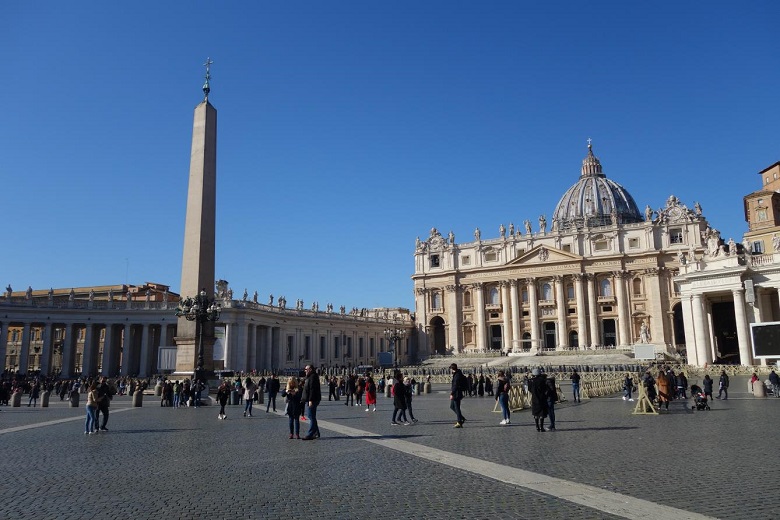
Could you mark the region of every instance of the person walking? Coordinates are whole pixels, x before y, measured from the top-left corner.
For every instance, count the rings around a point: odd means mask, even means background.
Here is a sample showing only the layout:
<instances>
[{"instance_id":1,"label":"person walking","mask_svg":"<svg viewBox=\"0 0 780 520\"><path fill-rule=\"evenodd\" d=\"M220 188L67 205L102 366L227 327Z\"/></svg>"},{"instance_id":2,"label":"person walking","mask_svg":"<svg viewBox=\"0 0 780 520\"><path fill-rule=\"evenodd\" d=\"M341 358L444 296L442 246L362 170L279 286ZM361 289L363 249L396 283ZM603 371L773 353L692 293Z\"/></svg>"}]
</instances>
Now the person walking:
<instances>
[{"instance_id":1,"label":"person walking","mask_svg":"<svg viewBox=\"0 0 780 520\"><path fill-rule=\"evenodd\" d=\"M406 403L406 396L405 389L400 371L395 371L393 379L394 381L392 389L394 409L393 411L391 425L397 425L402 423L407 425L409 424L405 417Z\"/></svg>"},{"instance_id":2,"label":"person walking","mask_svg":"<svg viewBox=\"0 0 780 520\"><path fill-rule=\"evenodd\" d=\"M769 382L772 388L773 395L776 397L780 397L780 378L775 370L771 370L771 371L768 377Z\"/></svg>"},{"instance_id":3,"label":"person walking","mask_svg":"<svg viewBox=\"0 0 780 520\"><path fill-rule=\"evenodd\" d=\"M373 406L373 411L376 412L377 392L377 387L373 379L373 377L369 375L366 381L366 412Z\"/></svg>"},{"instance_id":4,"label":"person walking","mask_svg":"<svg viewBox=\"0 0 780 520\"><path fill-rule=\"evenodd\" d=\"M528 383L529 391L531 395L531 410L535 421L537 432L547 432L543 424L548 413L548 389L546 381L546 377L539 368L532 369L532 377Z\"/></svg>"},{"instance_id":5,"label":"person walking","mask_svg":"<svg viewBox=\"0 0 780 520\"><path fill-rule=\"evenodd\" d=\"M659 409L663 405L667 411L669 407L669 402L673 399L674 393L673 389L674 385L670 380L670 376L663 372L661 369L656 379L656 385L658 393Z\"/></svg>"},{"instance_id":6,"label":"person walking","mask_svg":"<svg viewBox=\"0 0 780 520\"><path fill-rule=\"evenodd\" d=\"M358 376L356 379L355 402L355 406L363 406L363 396L365 392L365 378L362 376Z\"/></svg>"},{"instance_id":7,"label":"person walking","mask_svg":"<svg viewBox=\"0 0 780 520\"><path fill-rule=\"evenodd\" d=\"M350 406L350 401L353 406L355 406L355 402L354 397L356 390L355 374L351 374L346 377L345 383L345 406Z\"/></svg>"},{"instance_id":8,"label":"person walking","mask_svg":"<svg viewBox=\"0 0 780 520\"><path fill-rule=\"evenodd\" d=\"M97 384L93 382L87 395L86 410L85 434L91 434L96 433L97 427L97 420L96 415L99 399L100 399L97 392Z\"/></svg>"},{"instance_id":9,"label":"person walking","mask_svg":"<svg viewBox=\"0 0 780 520\"><path fill-rule=\"evenodd\" d=\"M338 401L339 399L337 392L337 381L335 376L331 376L328 380L328 387L329 391L328 398L329 401L333 400Z\"/></svg>"},{"instance_id":10,"label":"person walking","mask_svg":"<svg viewBox=\"0 0 780 520\"><path fill-rule=\"evenodd\" d=\"M548 416L550 421L549 431L556 431L555 422L555 404L558 400L557 390L554 376L546 377L547 393Z\"/></svg>"},{"instance_id":11,"label":"person walking","mask_svg":"<svg viewBox=\"0 0 780 520\"><path fill-rule=\"evenodd\" d=\"M452 374L452 379L450 397L450 408L456 415L456 419L455 428L462 428L463 424L466 420L461 411L461 402L465 392L468 388L468 381L460 369L459 370L456 363L452 363L449 368Z\"/></svg>"},{"instance_id":12,"label":"person walking","mask_svg":"<svg viewBox=\"0 0 780 520\"><path fill-rule=\"evenodd\" d=\"M273 373L271 377L267 381L266 386L267 384L268 400L266 412L267 414L271 408L276 412L276 396L280 389L280 382L276 373Z\"/></svg>"},{"instance_id":13,"label":"person walking","mask_svg":"<svg viewBox=\"0 0 780 520\"><path fill-rule=\"evenodd\" d=\"M173 386L173 408L180 408L181 396L181 390L182 390L180 382L176 380Z\"/></svg>"},{"instance_id":14,"label":"person walking","mask_svg":"<svg viewBox=\"0 0 780 520\"><path fill-rule=\"evenodd\" d=\"M633 379L630 373L626 373L626 375L623 384L623 400L634 401L632 397L632 393L634 389Z\"/></svg>"},{"instance_id":15,"label":"person walking","mask_svg":"<svg viewBox=\"0 0 780 520\"><path fill-rule=\"evenodd\" d=\"M571 382L573 394L574 402L581 403L580 392L580 383L581 377L575 368L571 376Z\"/></svg>"},{"instance_id":16,"label":"person walking","mask_svg":"<svg viewBox=\"0 0 780 520\"><path fill-rule=\"evenodd\" d=\"M309 424L309 429L306 435L300 439L304 440L310 440L320 437L320 432L318 427L316 414L317 408L321 400L321 391L319 377L312 365L306 365L305 370L306 378L301 396L301 401L305 404L308 413L307 417Z\"/></svg>"},{"instance_id":17,"label":"person walking","mask_svg":"<svg viewBox=\"0 0 780 520\"><path fill-rule=\"evenodd\" d=\"M713 391L714 381L710 378L709 374L706 374L703 379L702 383L703 391L705 398L708 397L710 401L713 399Z\"/></svg>"},{"instance_id":18,"label":"person walking","mask_svg":"<svg viewBox=\"0 0 780 520\"><path fill-rule=\"evenodd\" d=\"M100 380L100 382L97 387L98 397L99 397L96 418L96 424L101 413L103 415L102 422L98 431L107 432L107 424L109 417L109 408L110 402L113 397L113 391L107 381L107 377L103 376Z\"/></svg>"},{"instance_id":19,"label":"person walking","mask_svg":"<svg viewBox=\"0 0 780 520\"><path fill-rule=\"evenodd\" d=\"M721 400L721 395L724 395L723 400L727 400L728 398L729 377L723 369L719 379L719 392L716 398Z\"/></svg>"},{"instance_id":20,"label":"person walking","mask_svg":"<svg viewBox=\"0 0 780 520\"><path fill-rule=\"evenodd\" d=\"M32 406L36 408L40 393L40 383L36 380L35 380L30 390L29 396L28 407Z\"/></svg>"},{"instance_id":21,"label":"person walking","mask_svg":"<svg viewBox=\"0 0 780 520\"><path fill-rule=\"evenodd\" d=\"M502 421L498 424L503 425L510 425L510 413L508 401L511 385L503 370L499 370L497 376L495 387L495 398L498 402L501 408L502 414Z\"/></svg>"},{"instance_id":22,"label":"person walking","mask_svg":"<svg viewBox=\"0 0 780 520\"><path fill-rule=\"evenodd\" d=\"M216 397L218 402L220 406L220 410L218 415L218 419L222 420L226 419L225 407L227 403L232 390L231 386L226 378L222 382L218 388Z\"/></svg>"},{"instance_id":23,"label":"person walking","mask_svg":"<svg viewBox=\"0 0 780 520\"><path fill-rule=\"evenodd\" d=\"M286 404L285 413L288 417L289 431L289 439L300 439L300 421L301 391L296 377L290 377L287 382L285 393L285 398Z\"/></svg>"},{"instance_id":24,"label":"person walking","mask_svg":"<svg viewBox=\"0 0 780 520\"><path fill-rule=\"evenodd\" d=\"M419 422L414 416L412 406L413 391L414 385L410 377L405 377L403 381L404 385L405 396L406 402L406 408L408 412L410 421L413 423Z\"/></svg>"},{"instance_id":25,"label":"person walking","mask_svg":"<svg viewBox=\"0 0 780 520\"><path fill-rule=\"evenodd\" d=\"M257 389L256 385L254 383L250 377L247 377L244 383L244 395L245 409L243 413L244 417L252 417L252 407L254 399L254 395Z\"/></svg>"}]
</instances>

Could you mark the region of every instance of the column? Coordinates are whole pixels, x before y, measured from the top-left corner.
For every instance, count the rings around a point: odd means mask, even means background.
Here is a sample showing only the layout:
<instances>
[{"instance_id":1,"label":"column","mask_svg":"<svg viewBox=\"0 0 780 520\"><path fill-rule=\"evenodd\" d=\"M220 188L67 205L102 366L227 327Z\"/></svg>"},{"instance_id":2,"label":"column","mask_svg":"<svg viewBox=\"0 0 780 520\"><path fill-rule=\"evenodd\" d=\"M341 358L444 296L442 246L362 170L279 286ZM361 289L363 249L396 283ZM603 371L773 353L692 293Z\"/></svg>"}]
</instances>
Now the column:
<instances>
[{"instance_id":1,"label":"column","mask_svg":"<svg viewBox=\"0 0 780 520\"><path fill-rule=\"evenodd\" d=\"M712 363L712 354L709 347L708 327L704 317L702 295L695 293L692 297L692 311L694 324L695 340L697 359L699 366Z\"/></svg>"},{"instance_id":2,"label":"column","mask_svg":"<svg viewBox=\"0 0 780 520\"><path fill-rule=\"evenodd\" d=\"M432 354L431 349L431 343L428 331L428 317L427 313L428 309L427 294L427 289L419 287L415 291L415 306L417 313L417 324L419 333L420 348L428 355Z\"/></svg>"},{"instance_id":3,"label":"column","mask_svg":"<svg viewBox=\"0 0 780 520\"><path fill-rule=\"evenodd\" d=\"M590 340L589 342L590 348L594 348L602 343L600 336L600 330L598 320L598 312L597 297L596 278L595 274L587 274L588 288L588 312L590 323Z\"/></svg>"},{"instance_id":4,"label":"column","mask_svg":"<svg viewBox=\"0 0 780 520\"><path fill-rule=\"evenodd\" d=\"M540 351L541 343L539 325L539 315L537 290L535 278L530 278L526 280L528 291L530 315L531 335L531 352L536 352Z\"/></svg>"},{"instance_id":5,"label":"column","mask_svg":"<svg viewBox=\"0 0 780 520\"><path fill-rule=\"evenodd\" d=\"M85 335L81 369L81 375L84 377L92 376L96 374L97 366L97 341L94 332L95 326L88 323L85 326Z\"/></svg>"},{"instance_id":6,"label":"column","mask_svg":"<svg viewBox=\"0 0 780 520\"><path fill-rule=\"evenodd\" d=\"M584 289L583 277L582 273L573 275L575 286L575 294L577 310L578 343L577 347L581 349L587 346L587 328L586 313Z\"/></svg>"},{"instance_id":7,"label":"column","mask_svg":"<svg viewBox=\"0 0 780 520\"><path fill-rule=\"evenodd\" d=\"M31 323L23 323L22 343L20 349L18 361L19 366L17 370L19 373L26 374L28 370L29 360L30 341L31 331Z\"/></svg>"},{"instance_id":8,"label":"column","mask_svg":"<svg viewBox=\"0 0 780 520\"><path fill-rule=\"evenodd\" d=\"M136 372L133 368L135 355L133 342L131 325L127 322L124 327L124 331L122 341L122 354L120 363L121 371L121 375L126 376Z\"/></svg>"},{"instance_id":9,"label":"column","mask_svg":"<svg viewBox=\"0 0 780 520\"><path fill-rule=\"evenodd\" d=\"M648 324L650 332L650 342L657 344L665 344L666 335L664 331L665 320L663 318L663 309L660 304L661 300L661 295L660 282L661 278L659 268L644 269L644 275L643 280L647 295L646 301L649 306L647 311L651 319ZM676 349L674 341L672 340L671 346ZM674 327L672 327L670 336L673 336ZM665 279L669 279L664 276Z\"/></svg>"},{"instance_id":10,"label":"column","mask_svg":"<svg viewBox=\"0 0 780 520\"><path fill-rule=\"evenodd\" d=\"M472 285L475 300L474 311L476 319L476 346L479 351L486 350L486 334L485 313L485 309L483 289L484 284L480 282Z\"/></svg>"},{"instance_id":11,"label":"column","mask_svg":"<svg viewBox=\"0 0 780 520\"><path fill-rule=\"evenodd\" d=\"M248 346L247 342L248 338L248 325L244 323L236 323L237 336L235 346L236 346L235 363L232 368L234 370L242 371L247 371L248 363Z\"/></svg>"},{"instance_id":12,"label":"column","mask_svg":"<svg viewBox=\"0 0 780 520\"><path fill-rule=\"evenodd\" d=\"M225 370L236 370L236 364L237 362L236 357L237 346L236 344L238 339L237 324L233 322L229 323L226 323L225 360Z\"/></svg>"},{"instance_id":13,"label":"column","mask_svg":"<svg viewBox=\"0 0 780 520\"><path fill-rule=\"evenodd\" d=\"M447 316L447 328L449 333L445 347L453 346L456 352L461 351L463 346L462 337L462 330L459 310L460 306L459 298L460 286L454 284L445 286L446 294L446 299L444 303Z\"/></svg>"},{"instance_id":14,"label":"column","mask_svg":"<svg viewBox=\"0 0 780 520\"><path fill-rule=\"evenodd\" d=\"M618 307L618 315L619 319L618 328L619 334L617 346L627 346L633 343L630 333L630 327L629 304L625 284L626 272L622 271L614 272L614 282L616 289L616 295Z\"/></svg>"},{"instance_id":15,"label":"column","mask_svg":"<svg viewBox=\"0 0 780 520\"><path fill-rule=\"evenodd\" d=\"M62 367L60 375L61 379L67 379L73 377L74 363L76 355L76 344L74 330L74 325L66 322L64 336L62 343Z\"/></svg>"},{"instance_id":16,"label":"column","mask_svg":"<svg viewBox=\"0 0 780 520\"><path fill-rule=\"evenodd\" d=\"M247 366L246 371L248 372L257 367L256 334L256 325L253 323L249 323L247 329Z\"/></svg>"},{"instance_id":17,"label":"column","mask_svg":"<svg viewBox=\"0 0 780 520\"><path fill-rule=\"evenodd\" d=\"M703 366L704 363L698 361L698 356L695 339L696 337L693 321L693 305L692 296L684 295L681 301L683 320L683 324L686 341L686 354L688 364L695 366Z\"/></svg>"},{"instance_id":18,"label":"column","mask_svg":"<svg viewBox=\"0 0 780 520\"><path fill-rule=\"evenodd\" d=\"M109 376L110 377L114 371L112 365L114 345L113 332L113 324L107 324L105 328L103 347L103 353L101 371L101 375Z\"/></svg>"},{"instance_id":19,"label":"column","mask_svg":"<svg viewBox=\"0 0 780 520\"><path fill-rule=\"evenodd\" d=\"M141 339L140 357L139 360L138 377L149 377L150 358L150 344L151 340L150 336L152 333L150 324L143 324L142 328Z\"/></svg>"},{"instance_id":20,"label":"column","mask_svg":"<svg viewBox=\"0 0 780 520\"><path fill-rule=\"evenodd\" d=\"M519 296L518 281L515 279L510 280L511 306L512 336L512 352L520 352L522 348L521 338L520 319L520 309L521 309Z\"/></svg>"},{"instance_id":21,"label":"column","mask_svg":"<svg viewBox=\"0 0 780 520\"><path fill-rule=\"evenodd\" d=\"M8 334L9 322L5 322L0 324L0 368L5 369L5 365L7 352L7 346Z\"/></svg>"},{"instance_id":22,"label":"column","mask_svg":"<svg viewBox=\"0 0 780 520\"><path fill-rule=\"evenodd\" d=\"M734 304L740 359L740 365L752 365L753 363L751 348L751 343L749 333L749 325L746 317L744 295L744 289L740 288L732 290Z\"/></svg>"},{"instance_id":23,"label":"column","mask_svg":"<svg viewBox=\"0 0 780 520\"><path fill-rule=\"evenodd\" d=\"M503 280L499 285L501 290L503 327L502 338L502 352L511 352L512 348L512 341L514 338L510 329L511 325L510 314L511 312L509 290L509 283Z\"/></svg>"},{"instance_id":24,"label":"column","mask_svg":"<svg viewBox=\"0 0 780 520\"><path fill-rule=\"evenodd\" d=\"M562 276L554 276L553 280L555 284L556 295L557 329L557 340L556 350L565 350L568 346L567 319L567 305L564 287L564 280Z\"/></svg>"},{"instance_id":25,"label":"column","mask_svg":"<svg viewBox=\"0 0 780 520\"><path fill-rule=\"evenodd\" d=\"M40 361L40 371L42 375L50 375L51 367L53 344L53 323L47 323L44 325L43 340L43 346Z\"/></svg>"},{"instance_id":26,"label":"column","mask_svg":"<svg viewBox=\"0 0 780 520\"><path fill-rule=\"evenodd\" d=\"M272 367L273 334L273 327L269 326L266 328L265 339L264 351L262 357L264 361L263 369L271 369ZM332 357L332 351L330 347L331 343L331 338L329 338L328 343L328 355L329 361Z\"/></svg>"}]
</instances>

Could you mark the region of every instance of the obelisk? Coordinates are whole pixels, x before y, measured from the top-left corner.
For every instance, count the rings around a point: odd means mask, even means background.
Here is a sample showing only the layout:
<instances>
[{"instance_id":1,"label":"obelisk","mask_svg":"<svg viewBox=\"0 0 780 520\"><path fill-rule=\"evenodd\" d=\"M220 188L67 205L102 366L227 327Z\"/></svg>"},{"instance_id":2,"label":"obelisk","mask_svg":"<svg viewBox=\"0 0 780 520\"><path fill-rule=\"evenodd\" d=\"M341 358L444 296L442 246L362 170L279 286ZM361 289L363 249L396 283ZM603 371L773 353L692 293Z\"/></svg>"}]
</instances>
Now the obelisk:
<instances>
[{"instance_id":1,"label":"obelisk","mask_svg":"<svg viewBox=\"0 0 780 520\"><path fill-rule=\"evenodd\" d=\"M204 100L194 108L194 116L184 239L180 292L181 298L194 297L204 288L209 298L214 297L215 269L216 172L217 111L208 101L210 89L210 66L213 62L208 58L206 62L206 80L203 86ZM204 369L207 373L213 371L214 323L207 321L201 324L179 317L175 341L177 348L176 373L192 373L197 364L200 326L202 331Z\"/></svg>"}]
</instances>

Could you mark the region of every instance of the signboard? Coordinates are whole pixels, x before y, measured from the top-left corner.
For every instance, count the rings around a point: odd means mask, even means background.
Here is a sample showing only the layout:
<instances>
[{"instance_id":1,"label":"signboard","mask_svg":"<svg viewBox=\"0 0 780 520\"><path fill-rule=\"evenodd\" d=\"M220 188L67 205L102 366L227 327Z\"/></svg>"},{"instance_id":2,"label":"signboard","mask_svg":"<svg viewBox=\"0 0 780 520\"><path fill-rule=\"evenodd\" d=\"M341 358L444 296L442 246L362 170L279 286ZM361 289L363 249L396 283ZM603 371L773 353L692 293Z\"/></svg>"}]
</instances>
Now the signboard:
<instances>
[{"instance_id":1,"label":"signboard","mask_svg":"<svg viewBox=\"0 0 780 520\"><path fill-rule=\"evenodd\" d=\"M753 357L758 359L771 358L780 358L780 322L766 322L764 323L755 323L751 324L751 340Z\"/></svg>"},{"instance_id":2,"label":"signboard","mask_svg":"<svg viewBox=\"0 0 780 520\"><path fill-rule=\"evenodd\" d=\"M393 353L391 352L378 352L377 357L377 362L381 368L388 368L394 366Z\"/></svg>"},{"instance_id":3,"label":"signboard","mask_svg":"<svg viewBox=\"0 0 780 520\"><path fill-rule=\"evenodd\" d=\"M640 360L655 360L655 347L652 345L634 345L634 355L635 359Z\"/></svg>"}]
</instances>

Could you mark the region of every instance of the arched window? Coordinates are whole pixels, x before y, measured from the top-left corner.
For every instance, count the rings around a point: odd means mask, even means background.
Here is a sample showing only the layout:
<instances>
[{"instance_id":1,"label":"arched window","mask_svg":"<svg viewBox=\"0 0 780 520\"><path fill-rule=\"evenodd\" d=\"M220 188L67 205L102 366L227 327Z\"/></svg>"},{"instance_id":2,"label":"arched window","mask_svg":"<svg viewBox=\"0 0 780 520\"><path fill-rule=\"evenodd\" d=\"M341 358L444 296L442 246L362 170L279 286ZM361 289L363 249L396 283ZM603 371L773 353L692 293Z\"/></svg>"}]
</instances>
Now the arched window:
<instances>
[{"instance_id":1,"label":"arched window","mask_svg":"<svg viewBox=\"0 0 780 520\"><path fill-rule=\"evenodd\" d=\"M544 283L542 287L542 300L553 300L552 289L551 284L548 283Z\"/></svg>"},{"instance_id":2,"label":"arched window","mask_svg":"<svg viewBox=\"0 0 780 520\"><path fill-rule=\"evenodd\" d=\"M498 305L500 304L499 293L498 288L494 287L490 289L489 294L489 303L492 305Z\"/></svg>"},{"instance_id":3,"label":"arched window","mask_svg":"<svg viewBox=\"0 0 780 520\"><path fill-rule=\"evenodd\" d=\"M600 283L600 295L604 297L611 297L612 295L612 289L611 284L609 279L603 279Z\"/></svg>"},{"instance_id":4,"label":"arched window","mask_svg":"<svg viewBox=\"0 0 780 520\"><path fill-rule=\"evenodd\" d=\"M635 295L641 295L642 293L642 280L639 278L635 278L633 281L633 291Z\"/></svg>"},{"instance_id":5,"label":"arched window","mask_svg":"<svg viewBox=\"0 0 780 520\"><path fill-rule=\"evenodd\" d=\"M521 294L522 302L524 303L528 303L529 299L528 291L527 289L523 289Z\"/></svg>"},{"instance_id":6,"label":"arched window","mask_svg":"<svg viewBox=\"0 0 780 520\"><path fill-rule=\"evenodd\" d=\"M571 300L575 299L575 295L574 286L572 285L567 285L566 288L567 297L570 301Z\"/></svg>"},{"instance_id":7,"label":"arched window","mask_svg":"<svg viewBox=\"0 0 780 520\"><path fill-rule=\"evenodd\" d=\"M433 293L432 300L432 309L441 309L442 307L442 302L441 293L437 291Z\"/></svg>"},{"instance_id":8,"label":"arched window","mask_svg":"<svg viewBox=\"0 0 780 520\"><path fill-rule=\"evenodd\" d=\"M471 299L471 295L470 291L466 291L465 293L464 291L464 306L466 307L470 307L472 306Z\"/></svg>"}]
</instances>

